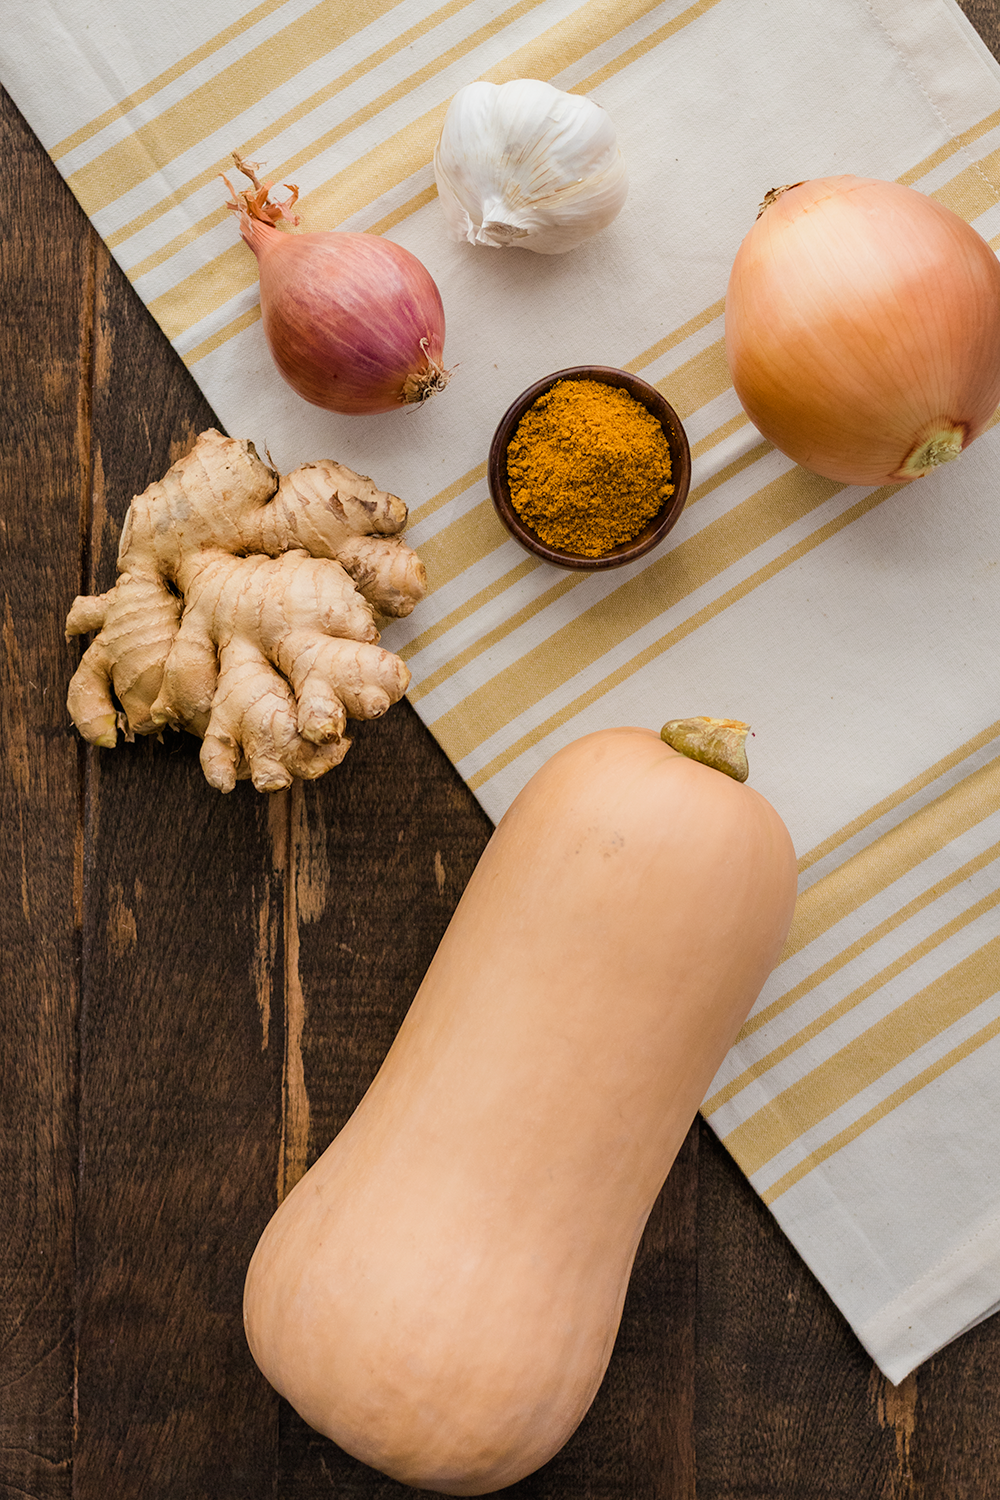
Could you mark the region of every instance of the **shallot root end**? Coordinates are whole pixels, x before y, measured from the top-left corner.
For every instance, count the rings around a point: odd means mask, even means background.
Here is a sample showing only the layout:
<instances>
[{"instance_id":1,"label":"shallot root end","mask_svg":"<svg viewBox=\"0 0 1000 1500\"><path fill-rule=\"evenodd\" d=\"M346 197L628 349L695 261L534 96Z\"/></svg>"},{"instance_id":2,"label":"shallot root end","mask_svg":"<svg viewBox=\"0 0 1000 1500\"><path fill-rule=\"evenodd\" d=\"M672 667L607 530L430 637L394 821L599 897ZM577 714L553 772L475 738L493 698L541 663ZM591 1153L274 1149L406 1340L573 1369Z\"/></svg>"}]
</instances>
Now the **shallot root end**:
<instances>
[{"instance_id":1,"label":"shallot root end","mask_svg":"<svg viewBox=\"0 0 1000 1500\"><path fill-rule=\"evenodd\" d=\"M427 363L424 369L409 373L404 381L401 393L401 401L406 404L420 404L447 387L453 371L445 369L429 356L429 340L425 337L420 342L420 348L427 357Z\"/></svg>"}]
</instances>

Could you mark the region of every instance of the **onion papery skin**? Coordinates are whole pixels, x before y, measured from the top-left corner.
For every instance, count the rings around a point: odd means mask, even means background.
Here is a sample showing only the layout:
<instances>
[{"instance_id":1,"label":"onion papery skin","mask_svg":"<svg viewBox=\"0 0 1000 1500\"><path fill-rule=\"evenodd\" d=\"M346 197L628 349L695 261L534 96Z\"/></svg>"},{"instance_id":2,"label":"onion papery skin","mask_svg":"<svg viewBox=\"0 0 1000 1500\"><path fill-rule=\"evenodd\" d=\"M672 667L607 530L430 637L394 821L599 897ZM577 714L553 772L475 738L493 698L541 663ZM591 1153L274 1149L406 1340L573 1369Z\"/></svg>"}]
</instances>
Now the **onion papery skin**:
<instances>
[{"instance_id":1,"label":"onion papery skin","mask_svg":"<svg viewBox=\"0 0 1000 1500\"><path fill-rule=\"evenodd\" d=\"M1000 263L988 244L968 223L928 196L895 183L839 175L800 183L772 195L740 247L731 270L725 304L726 357L737 395L750 420L774 446L807 469L838 482L870 486L909 481L954 456L988 426L1000 401ZM936 452L925 449L940 434Z\"/></svg>"},{"instance_id":2,"label":"onion papery skin","mask_svg":"<svg viewBox=\"0 0 1000 1500\"><path fill-rule=\"evenodd\" d=\"M313 405L342 414L376 414L419 402L448 383L442 364L445 330L444 310L437 286L420 260L402 246L378 236L334 231L293 234L243 214L240 233L258 258L263 328L276 368L297 394Z\"/></svg>"}]
</instances>

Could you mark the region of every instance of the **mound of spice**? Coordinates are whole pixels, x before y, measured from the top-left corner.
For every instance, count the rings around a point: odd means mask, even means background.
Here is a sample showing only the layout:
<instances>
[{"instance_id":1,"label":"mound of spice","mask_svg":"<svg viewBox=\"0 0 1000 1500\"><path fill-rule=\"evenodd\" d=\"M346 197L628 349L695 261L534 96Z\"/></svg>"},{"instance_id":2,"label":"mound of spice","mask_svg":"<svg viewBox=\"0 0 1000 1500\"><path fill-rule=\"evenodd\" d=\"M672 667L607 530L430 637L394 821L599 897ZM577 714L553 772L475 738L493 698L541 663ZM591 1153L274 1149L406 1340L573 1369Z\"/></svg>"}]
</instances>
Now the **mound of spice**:
<instances>
[{"instance_id":1,"label":"mound of spice","mask_svg":"<svg viewBox=\"0 0 1000 1500\"><path fill-rule=\"evenodd\" d=\"M592 379L558 381L531 405L519 422L505 455L512 506L544 543L587 557L601 556L617 545L632 540L674 492L668 439L657 419L625 389Z\"/></svg>"}]
</instances>

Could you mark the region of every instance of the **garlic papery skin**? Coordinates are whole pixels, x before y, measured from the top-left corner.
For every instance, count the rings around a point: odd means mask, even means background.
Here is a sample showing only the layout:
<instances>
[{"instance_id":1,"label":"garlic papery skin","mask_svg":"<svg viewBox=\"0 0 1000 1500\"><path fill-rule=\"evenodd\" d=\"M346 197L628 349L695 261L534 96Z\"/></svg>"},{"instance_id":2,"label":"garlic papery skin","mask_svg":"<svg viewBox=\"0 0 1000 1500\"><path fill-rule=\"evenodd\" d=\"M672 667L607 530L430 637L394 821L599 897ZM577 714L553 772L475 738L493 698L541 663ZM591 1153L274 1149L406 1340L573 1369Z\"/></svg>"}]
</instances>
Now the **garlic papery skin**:
<instances>
[{"instance_id":1,"label":"garlic papery skin","mask_svg":"<svg viewBox=\"0 0 1000 1500\"><path fill-rule=\"evenodd\" d=\"M498 85L479 80L460 89L450 102L434 157L434 172L451 239L498 248L514 245L546 255L567 252L612 222L624 204L628 189L627 173L608 112L585 96L566 93L541 80L521 79Z\"/></svg>"}]
</instances>

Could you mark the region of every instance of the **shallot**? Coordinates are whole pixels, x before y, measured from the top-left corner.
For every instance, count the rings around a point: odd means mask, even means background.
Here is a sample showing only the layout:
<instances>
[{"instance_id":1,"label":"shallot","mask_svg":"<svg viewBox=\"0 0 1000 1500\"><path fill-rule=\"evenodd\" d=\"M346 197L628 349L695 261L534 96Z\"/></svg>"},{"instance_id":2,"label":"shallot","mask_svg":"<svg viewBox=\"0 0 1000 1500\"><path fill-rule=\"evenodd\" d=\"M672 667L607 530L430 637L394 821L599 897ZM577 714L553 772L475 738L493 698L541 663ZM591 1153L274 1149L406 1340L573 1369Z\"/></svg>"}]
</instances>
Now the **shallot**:
<instances>
[{"instance_id":1,"label":"shallot","mask_svg":"<svg viewBox=\"0 0 1000 1500\"><path fill-rule=\"evenodd\" d=\"M291 234L277 227L278 221L300 222L291 212L299 190L287 183L291 197L280 203L269 199L271 185L257 180L253 165L233 153L236 164L254 186L237 194L225 178L233 198L227 206L239 214L241 235L258 259L262 321L270 352L281 375L306 402L343 414L373 414L424 401L447 385L449 374L442 365L445 324L443 306L436 283L416 255L392 241L372 234L329 231Z\"/></svg>"},{"instance_id":2,"label":"shallot","mask_svg":"<svg viewBox=\"0 0 1000 1500\"><path fill-rule=\"evenodd\" d=\"M815 473L846 483L873 485L912 480L953 459L988 426L1000 401L1000 263L990 246L967 222L929 196L895 183L840 175L801 183L770 193L735 258L728 285L725 313L726 354L736 393L753 424L782 452Z\"/></svg>"}]
</instances>

